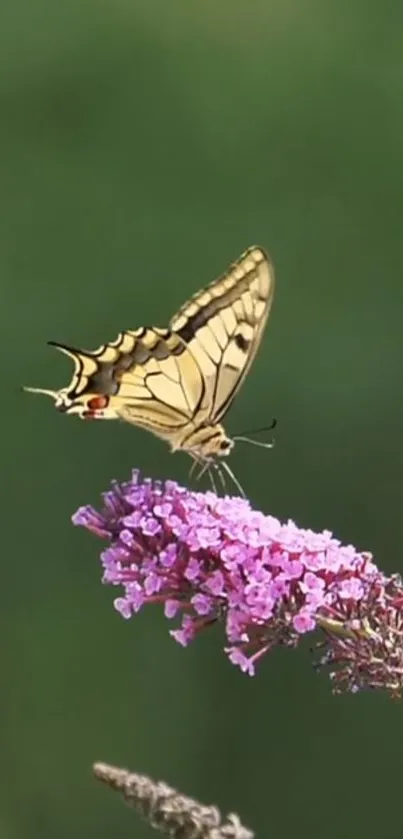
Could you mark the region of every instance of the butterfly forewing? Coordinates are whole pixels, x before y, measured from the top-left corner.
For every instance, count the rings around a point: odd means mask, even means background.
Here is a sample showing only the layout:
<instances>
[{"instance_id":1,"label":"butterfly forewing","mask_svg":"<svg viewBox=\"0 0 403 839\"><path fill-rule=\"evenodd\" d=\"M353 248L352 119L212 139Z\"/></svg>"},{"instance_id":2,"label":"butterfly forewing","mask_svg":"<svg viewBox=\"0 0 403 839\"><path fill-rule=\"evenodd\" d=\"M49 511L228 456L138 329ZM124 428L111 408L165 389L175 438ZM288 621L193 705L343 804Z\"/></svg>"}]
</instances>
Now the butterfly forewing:
<instances>
[{"instance_id":1,"label":"butterfly forewing","mask_svg":"<svg viewBox=\"0 0 403 839\"><path fill-rule=\"evenodd\" d=\"M204 418L216 423L224 416L243 381L257 351L273 298L274 286L274 272L268 256L261 248L254 247L246 251L227 273L190 299L171 321L170 326L186 343L189 350L199 365L203 378L205 390L202 408Z\"/></svg>"}]
</instances>

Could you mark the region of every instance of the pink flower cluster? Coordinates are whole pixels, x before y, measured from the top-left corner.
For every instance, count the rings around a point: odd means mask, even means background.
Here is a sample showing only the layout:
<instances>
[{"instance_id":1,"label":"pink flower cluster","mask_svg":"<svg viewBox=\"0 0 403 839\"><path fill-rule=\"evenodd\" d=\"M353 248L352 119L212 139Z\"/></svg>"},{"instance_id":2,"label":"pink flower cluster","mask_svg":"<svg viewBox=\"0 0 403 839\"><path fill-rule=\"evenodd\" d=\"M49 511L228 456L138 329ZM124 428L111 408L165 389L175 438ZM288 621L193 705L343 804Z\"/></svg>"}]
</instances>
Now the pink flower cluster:
<instances>
[{"instance_id":1,"label":"pink flower cluster","mask_svg":"<svg viewBox=\"0 0 403 839\"><path fill-rule=\"evenodd\" d=\"M170 632L179 643L186 645L205 627L218 619L224 622L227 641L225 650L232 662L252 676L257 662L274 645L296 646L301 636L319 627L324 637L320 664L329 666L335 690L358 690L365 687L384 687L393 695L398 695L403 682L403 584L398 576L386 578L372 561L371 555L343 545L327 531L318 534L253 510L247 501L239 498L219 497L212 492L192 492L169 480L164 483L141 478L136 470L128 483L113 486L103 497L103 508L99 513L92 507L81 507L72 518L74 523L85 527L111 543L101 555L105 583L123 586L123 595L115 600L115 608L128 619L146 603L163 603L167 618L180 617L180 626Z\"/></svg>"}]
</instances>

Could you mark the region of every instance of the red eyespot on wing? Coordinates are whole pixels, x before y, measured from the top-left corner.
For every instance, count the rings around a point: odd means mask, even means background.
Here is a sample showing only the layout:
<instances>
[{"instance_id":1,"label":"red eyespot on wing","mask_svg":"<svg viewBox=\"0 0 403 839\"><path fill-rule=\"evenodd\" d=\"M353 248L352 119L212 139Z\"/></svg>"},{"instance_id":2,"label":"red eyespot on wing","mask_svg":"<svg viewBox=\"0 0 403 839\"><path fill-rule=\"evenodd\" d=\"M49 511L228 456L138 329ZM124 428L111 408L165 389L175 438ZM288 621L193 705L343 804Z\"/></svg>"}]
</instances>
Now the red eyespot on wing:
<instances>
[{"instance_id":1,"label":"red eyespot on wing","mask_svg":"<svg viewBox=\"0 0 403 839\"><path fill-rule=\"evenodd\" d=\"M91 411L95 411L100 410L106 408L109 402L109 397L104 395L100 395L92 398L87 402L87 408Z\"/></svg>"}]
</instances>

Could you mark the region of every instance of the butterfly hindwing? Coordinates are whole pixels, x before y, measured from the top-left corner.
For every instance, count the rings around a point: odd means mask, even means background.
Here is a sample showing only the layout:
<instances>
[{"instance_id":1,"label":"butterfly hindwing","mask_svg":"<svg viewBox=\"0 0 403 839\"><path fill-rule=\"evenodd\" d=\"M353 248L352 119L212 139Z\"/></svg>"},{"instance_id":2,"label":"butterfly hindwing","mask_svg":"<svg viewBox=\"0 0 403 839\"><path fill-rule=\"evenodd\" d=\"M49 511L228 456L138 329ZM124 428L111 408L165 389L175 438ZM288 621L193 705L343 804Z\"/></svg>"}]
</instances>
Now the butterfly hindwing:
<instances>
[{"instance_id":1,"label":"butterfly hindwing","mask_svg":"<svg viewBox=\"0 0 403 839\"><path fill-rule=\"evenodd\" d=\"M154 421L158 424L158 428L177 429L188 424L196 412L203 390L201 374L196 362L181 340L169 330L150 328L126 334L133 336L135 342L132 353L133 364L121 374L118 398L121 403L120 413L125 418L151 427Z\"/></svg>"}]
</instances>

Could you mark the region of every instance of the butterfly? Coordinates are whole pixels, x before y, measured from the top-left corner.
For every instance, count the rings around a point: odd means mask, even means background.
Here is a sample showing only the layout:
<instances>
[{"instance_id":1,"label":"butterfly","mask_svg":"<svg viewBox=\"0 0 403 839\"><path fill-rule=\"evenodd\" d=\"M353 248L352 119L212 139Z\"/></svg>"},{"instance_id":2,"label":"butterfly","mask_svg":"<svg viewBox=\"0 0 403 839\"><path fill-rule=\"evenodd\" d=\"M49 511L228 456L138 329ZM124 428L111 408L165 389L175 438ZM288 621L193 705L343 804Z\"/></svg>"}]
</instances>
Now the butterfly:
<instances>
[{"instance_id":1,"label":"butterfly","mask_svg":"<svg viewBox=\"0 0 403 839\"><path fill-rule=\"evenodd\" d=\"M115 340L92 351L86 351L55 342L48 342L70 357L74 363L74 374L68 386L57 391L26 387L26 391L48 395L54 399L56 409L63 413L78 415L81 419L121 419L149 430L169 443L172 451L182 450L188 453L201 468L201 473L214 467L224 484L220 462L241 491L240 485L226 463L220 459L228 455L237 439L228 437L221 423L242 383L258 350L272 303L274 290L274 269L269 257L262 248L254 246L246 250L224 274L186 302L172 318L168 328L147 327L121 332Z\"/></svg>"}]
</instances>

